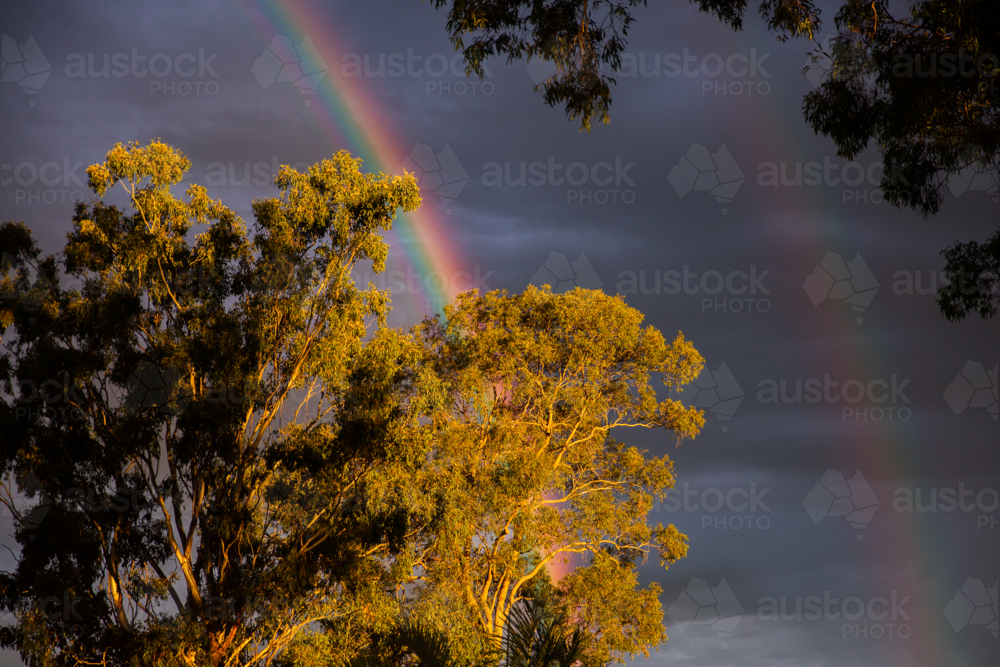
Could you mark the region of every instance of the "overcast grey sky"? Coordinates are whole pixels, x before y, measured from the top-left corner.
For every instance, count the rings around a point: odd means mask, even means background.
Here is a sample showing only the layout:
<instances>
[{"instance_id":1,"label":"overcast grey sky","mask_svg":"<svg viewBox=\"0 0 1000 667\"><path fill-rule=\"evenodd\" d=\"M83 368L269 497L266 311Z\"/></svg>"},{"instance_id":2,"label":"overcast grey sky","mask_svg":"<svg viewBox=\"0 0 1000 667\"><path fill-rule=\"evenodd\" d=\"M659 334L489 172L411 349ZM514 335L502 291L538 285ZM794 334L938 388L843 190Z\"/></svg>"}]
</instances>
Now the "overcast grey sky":
<instances>
[{"instance_id":1,"label":"overcast grey sky","mask_svg":"<svg viewBox=\"0 0 1000 667\"><path fill-rule=\"evenodd\" d=\"M428 218L439 225L458 271L431 278L397 245L382 284L393 287L393 325L409 324L424 305L423 279L444 279L459 288L522 290L531 282L618 292L669 337L681 330L707 359L706 373L683 396L708 410L703 434L677 449L660 435L634 441L677 462L678 495L652 513L651 521L673 522L691 538L690 556L668 569L643 568L643 583L659 583L669 641L643 662L659 665L918 666L998 665L997 614L1000 463L997 403L1000 320L948 323L934 304L944 248L956 241L984 240L1000 219L995 180L970 173L953 180L939 215L928 219L881 202L879 156L871 149L850 164L804 124L800 102L821 74L802 75L811 43L778 42L751 10L744 33L736 33L681 1L639 8L611 109L611 122L584 133L531 89L548 74L543 64L490 62L486 79L466 80L445 32L446 14L416 0L337 2L295 0L278 11L249 0L220 2L3 3L4 76L0 89L0 218L25 220L47 251L57 251L71 225L72 202L85 194L85 170L116 143L161 138L192 158L189 177L249 219L251 199L276 194L271 178L276 164L313 163L344 147L387 170L372 141L419 174ZM338 116L337 99L355 106L355 118Z\"/></svg>"}]
</instances>

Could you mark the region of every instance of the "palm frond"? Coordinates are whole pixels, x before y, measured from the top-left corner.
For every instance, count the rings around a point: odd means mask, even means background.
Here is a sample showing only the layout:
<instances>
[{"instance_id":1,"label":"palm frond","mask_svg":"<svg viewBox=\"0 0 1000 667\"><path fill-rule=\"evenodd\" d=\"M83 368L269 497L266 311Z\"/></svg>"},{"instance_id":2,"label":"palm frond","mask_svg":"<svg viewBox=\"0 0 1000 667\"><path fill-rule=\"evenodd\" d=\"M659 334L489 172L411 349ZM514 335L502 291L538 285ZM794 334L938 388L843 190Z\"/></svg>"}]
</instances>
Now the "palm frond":
<instances>
[{"instance_id":1,"label":"palm frond","mask_svg":"<svg viewBox=\"0 0 1000 667\"><path fill-rule=\"evenodd\" d=\"M504 667L571 667L575 663L583 660L587 636L580 628L572 628L565 614L553 614L544 599L527 600L512 609L506 626L501 649Z\"/></svg>"},{"instance_id":2,"label":"palm frond","mask_svg":"<svg viewBox=\"0 0 1000 667\"><path fill-rule=\"evenodd\" d=\"M452 667L453 661L451 646L446 635L431 625L412 617L408 617L395 626L386 638L387 642L398 648L404 648L417 657L424 667Z\"/></svg>"}]
</instances>

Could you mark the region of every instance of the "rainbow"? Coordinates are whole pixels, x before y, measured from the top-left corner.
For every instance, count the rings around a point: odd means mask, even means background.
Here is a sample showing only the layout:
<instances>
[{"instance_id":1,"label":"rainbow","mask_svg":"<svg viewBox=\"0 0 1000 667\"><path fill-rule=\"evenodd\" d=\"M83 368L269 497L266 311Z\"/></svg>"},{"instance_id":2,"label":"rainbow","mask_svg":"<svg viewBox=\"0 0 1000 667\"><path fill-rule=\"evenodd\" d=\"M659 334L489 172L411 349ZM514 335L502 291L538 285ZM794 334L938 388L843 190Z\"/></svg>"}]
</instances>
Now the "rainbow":
<instances>
[{"instance_id":1,"label":"rainbow","mask_svg":"<svg viewBox=\"0 0 1000 667\"><path fill-rule=\"evenodd\" d=\"M332 147L347 145L354 154L364 159L368 170L389 172L401 163L409 150L385 123L362 79L343 77L336 66L345 43L325 16L306 0L234 0L262 37L261 48L280 34L298 44L307 34L329 70L315 94L320 103L308 106L316 133ZM890 515L882 493L883 507L874 520L884 521L882 530L869 530L863 546L867 562L897 569L893 586L913 596L913 636L899 647L906 651L907 665L947 665L960 636L943 632L941 613L955 586L974 573L963 571L964 561L933 517L913 513ZM818 262L828 250L850 250L851 234L845 230L843 208L831 190L797 188L784 192L786 197L763 224L773 227L787 257L814 256ZM454 276L462 264L452 231L439 214L426 204L415 212L399 216L389 238L394 247L402 247L412 268L423 277L425 304L409 298L408 307L426 314L439 310L437 304L454 296L450 287L438 288L427 279L434 271ZM849 472L859 468L874 487L882 480L908 479L915 466L907 441L918 437L916 425L902 426L895 424L875 424L853 433L842 454L827 466ZM792 128L808 131L798 110L760 97L751 101L747 126L756 128L757 154L793 155L796 150ZM850 377L889 373L882 360L859 345L845 345L840 352L815 361L820 374L834 364ZM821 308L812 313L809 324L813 332L834 332L847 341L857 335L855 316L846 308ZM704 44L689 43L692 48L706 52L723 48L747 50L752 45L746 34L719 27ZM571 558L567 564L558 559L549 565L555 582L579 565Z\"/></svg>"},{"instance_id":2,"label":"rainbow","mask_svg":"<svg viewBox=\"0 0 1000 667\"><path fill-rule=\"evenodd\" d=\"M327 18L305 0L235 0L262 39L262 47L279 34L297 44L307 35L327 68L326 76L315 91L320 104L307 103L317 134L332 146L348 145L353 154L362 158L368 171L391 171L402 163L408 151L384 122L368 91L364 90L364 79L342 76L338 65L346 42L337 35ZM388 237L391 246L402 246L409 264L422 278L424 299L408 299L407 319L411 321L441 310L441 304L453 299L459 285L449 279L444 286L431 280L432 275L458 276L462 262L446 222L426 203L410 214L400 214ZM582 563L580 556L570 555L565 559L557 558L547 565L555 583Z\"/></svg>"},{"instance_id":3,"label":"rainbow","mask_svg":"<svg viewBox=\"0 0 1000 667\"><path fill-rule=\"evenodd\" d=\"M336 33L327 18L305 0L236 0L243 13L253 24L264 47L278 34L297 44L307 35L327 68L326 76L315 91L319 104L306 100L316 134L333 148L346 144L354 155L362 158L368 171L390 171L402 163L408 151L381 118L381 113L371 101L373 96L364 89L364 79L342 76L338 65L345 43ZM455 297L456 281L449 280L443 287L430 279L433 274L458 275L461 260L445 221L426 203L412 213L400 214L388 236L390 247L402 246L409 264L422 278L424 299L411 298L407 302L406 318L411 322L425 315L441 312L441 305ZM555 583L582 564L582 556L571 554L564 558L556 558L548 563L547 568Z\"/></svg>"},{"instance_id":4,"label":"rainbow","mask_svg":"<svg viewBox=\"0 0 1000 667\"><path fill-rule=\"evenodd\" d=\"M948 536L947 522L930 514L892 512L884 486L919 475L912 443L920 438L920 426L915 419L909 422L875 422L846 432L843 450L832 460L817 463L817 476L825 468L838 469L849 475L860 469L880 499L880 509L873 519L879 529L869 528L858 555L868 568L894 572L882 584L912 597L909 608L912 636L894 644L900 664L930 667L954 662L961 636L946 630L943 609L970 572L966 571L967 560ZM834 188L783 188L782 199L768 208L762 226L771 227L767 236L782 246L781 255L791 258L813 257L818 263L828 251L845 253L863 250L863 236L852 229L849 213ZM866 345L854 313L844 304L844 308L815 308L801 324L801 331L818 339L837 337L837 351L812 356L813 376L835 368L846 377L886 377L897 369L889 367L875 346ZM798 108L769 98L749 98L745 127L755 127L753 154L791 157L802 151L798 139L813 134ZM745 53L752 47L762 48L761 41L754 41L745 33L723 29L711 33L711 41L690 45L704 53L728 49ZM745 188L756 176L748 171ZM718 35L728 33L729 39L718 40ZM833 143L829 142L831 156L836 153ZM803 41L803 51L811 49Z\"/></svg>"},{"instance_id":5,"label":"rainbow","mask_svg":"<svg viewBox=\"0 0 1000 667\"><path fill-rule=\"evenodd\" d=\"M328 18L306 0L236 0L244 16L251 21L262 39L262 48L278 35L286 37L296 44L308 37L328 70L314 93L320 104L305 100L315 132L332 149L347 147L352 154L363 159L366 171L392 173L402 164L409 150L381 118L381 114L364 84L364 79L343 77L338 66L346 41L338 35ZM387 237L391 249L402 249L409 266L422 280L422 295L408 295L406 316L410 324L431 313L440 313L442 304L451 301L458 290L452 277L457 276L463 263L449 226L426 200L414 213L400 213ZM443 275L447 280L432 280Z\"/></svg>"}]
</instances>

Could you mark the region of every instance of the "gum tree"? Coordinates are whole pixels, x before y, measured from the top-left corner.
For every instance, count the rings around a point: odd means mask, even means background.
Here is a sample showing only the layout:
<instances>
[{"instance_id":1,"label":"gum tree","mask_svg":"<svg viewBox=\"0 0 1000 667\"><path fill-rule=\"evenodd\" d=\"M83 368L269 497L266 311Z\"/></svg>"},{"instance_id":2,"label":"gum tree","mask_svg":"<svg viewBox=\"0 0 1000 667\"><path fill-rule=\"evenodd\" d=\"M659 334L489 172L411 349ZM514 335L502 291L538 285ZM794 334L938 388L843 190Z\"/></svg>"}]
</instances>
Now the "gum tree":
<instances>
[{"instance_id":1,"label":"gum tree","mask_svg":"<svg viewBox=\"0 0 1000 667\"><path fill-rule=\"evenodd\" d=\"M414 178L362 174L358 161L343 151L301 173L284 166L276 178L280 196L254 202L251 228L196 184L180 199L171 192L191 163L169 145L117 146L87 172L97 200L78 206L64 251L43 258L25 224L2 223L0 398L1 499L14 516L18 566L0 577L0 605L17 620L0 638L31 665L313 665L343 663L414 614L447 637L457 659L469 662L496 654L515 606L544 598L562 630L586 642L588 662L647 652L664 639L657 585L639 590L635 566L655 550L664 566L686 554L686 538L671 526L645 524L652 503L674 484L672 464L613 439L631 428L664 428L678 439L695 435L703 423L702 413L656 395L654 379L673 390L697 377L704 360L682 335L669 344L621 299L581 289L562 296L530 288L522 295L466 293L440 316L405 332L385 328L388 293L355 287L350 269L364 259L383 271L387 248L382 236L397 212L420 204ZM574 554L582 567L554 584L546 566ZM103 200L114 192L128 203L120 208Z\"/></svg>"},{"instance_id":2,"label":"gum tree","mask_svg":"<svg viewBox=\"0 0 1000 667\"><path fill-rule=\"evenodd\" d=\"M641 326L642 315L619 298L581 288L560 296L530 287L522 294L461 294L442 319L428 320L414 331L422 354L404 398L417 422L409 423L410 438L426 443L430 462L405 488L386 485L385 498L406 498L415 517L423 515L429 528L413 545L423 564L414 573L414 609L464 641L469 651L502 637L511 614L521 601L545 597L588 638L587 661L597 664L647 651L665 640L657 584L638 588L636 566L654 553L664 568L686 554L686 537L672 526L646 525L652 503L674 485L673 465L666 456L652 457L613 438L636 428L664 429L674 439L693 437L704 423L703 414L670 398L658 399L654 383L670 391L695 379L704 359L681 334L669 345L655 328ZM547 568L573 557L577 568L554 585Z\"/></svg>"},{"instance_id":3,"label":"gum tree","mask_svg":"<svg viewBox=\"0 0 1000 667\"><path fill-rule=\"evenodd\" d=\"M0 575L0 604L18 620L1 638L31 665L128 664L183 665L269 664L303 628L326 622L343 651L366 640L351 628L371 628L395 612L394 583L404 562L391 558L406 538L398 513L366 510L363 481L379 466L390 468L406 458L408 443L400 438L390 393L404 349L397 334L377 327L387 310L387 293L355 288L349 273L356 262L369 259L381 271L388 249L382 237L398 209L411 210L420 202L414 178L362 174L358 161L343 151L301 173L284 166L276 178L280 197L255 201L252 228L194 184L181 199L170 192L191 164L181 153L157 141L146 146L118 145L88 171L90 188L101 198L114 189L129 202L123 209L98 200L78 205L63 253L42 258L26 226L13 222L0 226L4 257L0 327L4 328L0 373L0 462L20 547L15 571ZM25 510L20 493L35 501Z\"/></svg>"}]
</instances>

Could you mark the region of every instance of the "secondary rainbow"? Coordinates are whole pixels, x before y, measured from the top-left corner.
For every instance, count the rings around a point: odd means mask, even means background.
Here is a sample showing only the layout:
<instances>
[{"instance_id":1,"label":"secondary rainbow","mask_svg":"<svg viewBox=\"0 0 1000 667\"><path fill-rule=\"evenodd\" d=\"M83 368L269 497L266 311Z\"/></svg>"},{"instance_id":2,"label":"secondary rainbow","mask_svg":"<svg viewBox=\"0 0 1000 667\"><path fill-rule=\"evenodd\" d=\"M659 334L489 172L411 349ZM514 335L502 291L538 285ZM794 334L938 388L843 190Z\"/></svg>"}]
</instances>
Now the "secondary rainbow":
<instances>
[{"instance_id":1,"label":"secondary rainbow","mask_svg":"<svg viewBox=\"0 0 1000 667\"><path fill-rule=\"evenodd\" d=\"M409 149L382 120L383 116L364 87L364 79L341 76L338 57L346 45L323 14L304 0L235 0L246 16L251 20L262 38L261 49L276 35L284 35L297 44L308 34L327 67L327 76L315 94L320 103L308 107L317 132L334 147L347 144L353 153L365 159L367 170L391 172L402 162ZM870 530L864 544L865 555L896 565L909 565L896 579L915 596L914 607L920 607L912 642L908 647L910 665L946 665L955 638L942 632L939 616L950 590L940 573L954 570L950 583L958 580L961 560L933 530L930 519L910 515L886 520L882 531ZM782 205L773 208L767 224L785 228L777 237L789 258L807 253L819 259L828 250L856 242L836 212L843 209L829 192L811 194L799 189L787 193ZM441 295L427 278L436 272L454 277L462 265L452 232L428 202L418 211L398 217L392 236L396 244L403 247L414 270L424 277L424 291L435 299L454 297L454 288L448 284ZM915 437L915 426L880 424L853 434L849 454L841 467L862 468L871 483L906 478L914 466L905 440ZM795 153L788 132L778 129L803 125L802 115L756 98L750 105L749 126L759 128L757 140L780 156ZM849 376L875 375L884 370L882 362L856 345L818 361L826 371L832 363ZM849 338L855 333L854 314L847 309L825 308L809 314L822 320L820 327ZM577 564L556 562L549 570L557 581ZM744 50L752 46L744 34L733 34L727 46ZM427 313L437 309L432 300L425 300L420 309ZM719 49L720 43L691 44L692 48Z\"/></svg>"},{"instance_id":2,"label":"secondary rainbow","mask_svg":"<svg viewBox=\"0 0 1000 667\"><path fill-rule=\"evenodd\" d=\"M911 513L893 515L884 489L890 483L914 478L916 471L912 442L920 437L917 419L910 422L876 423L850 430L842 452L826 465L851 474L859 468L877 491L882 505L875 518L880 528L869 527L863 543L858 546L868 567L896 567L891 586L905 595L911 595L912 637L893 646L902 652L900 664L929 667L948 663L961 637L944 630L943 608L954 591L953 582L961 583L965 578L963 559L940 533L934 517ZM831 188L798 188L781 188L781 199L767 208L768 218L762 221L791 263L806 255L818 262L828 250L845 253L863 249L863 236L853 229L838 193ZM842 343L828 354L815 354L811 363L816 374L835 368L846 377L886 377L893 371L862 337L855 314L843 303L841 308L806 309L802 328L816 338L836 336ZM756 128L753 155L793 156L802 149L795 142L810 133L802 114L784 100L759 97L743 100L748 106L747 126ZM746 53L753 46L760 47L746 33L733 33L722 47ZM721 49L717 40L691 46L706 52ZM752 186L757 174L748 172L744 187ZM813 47L803 44L803 51Z\"/></svg>"}]
</instances>

